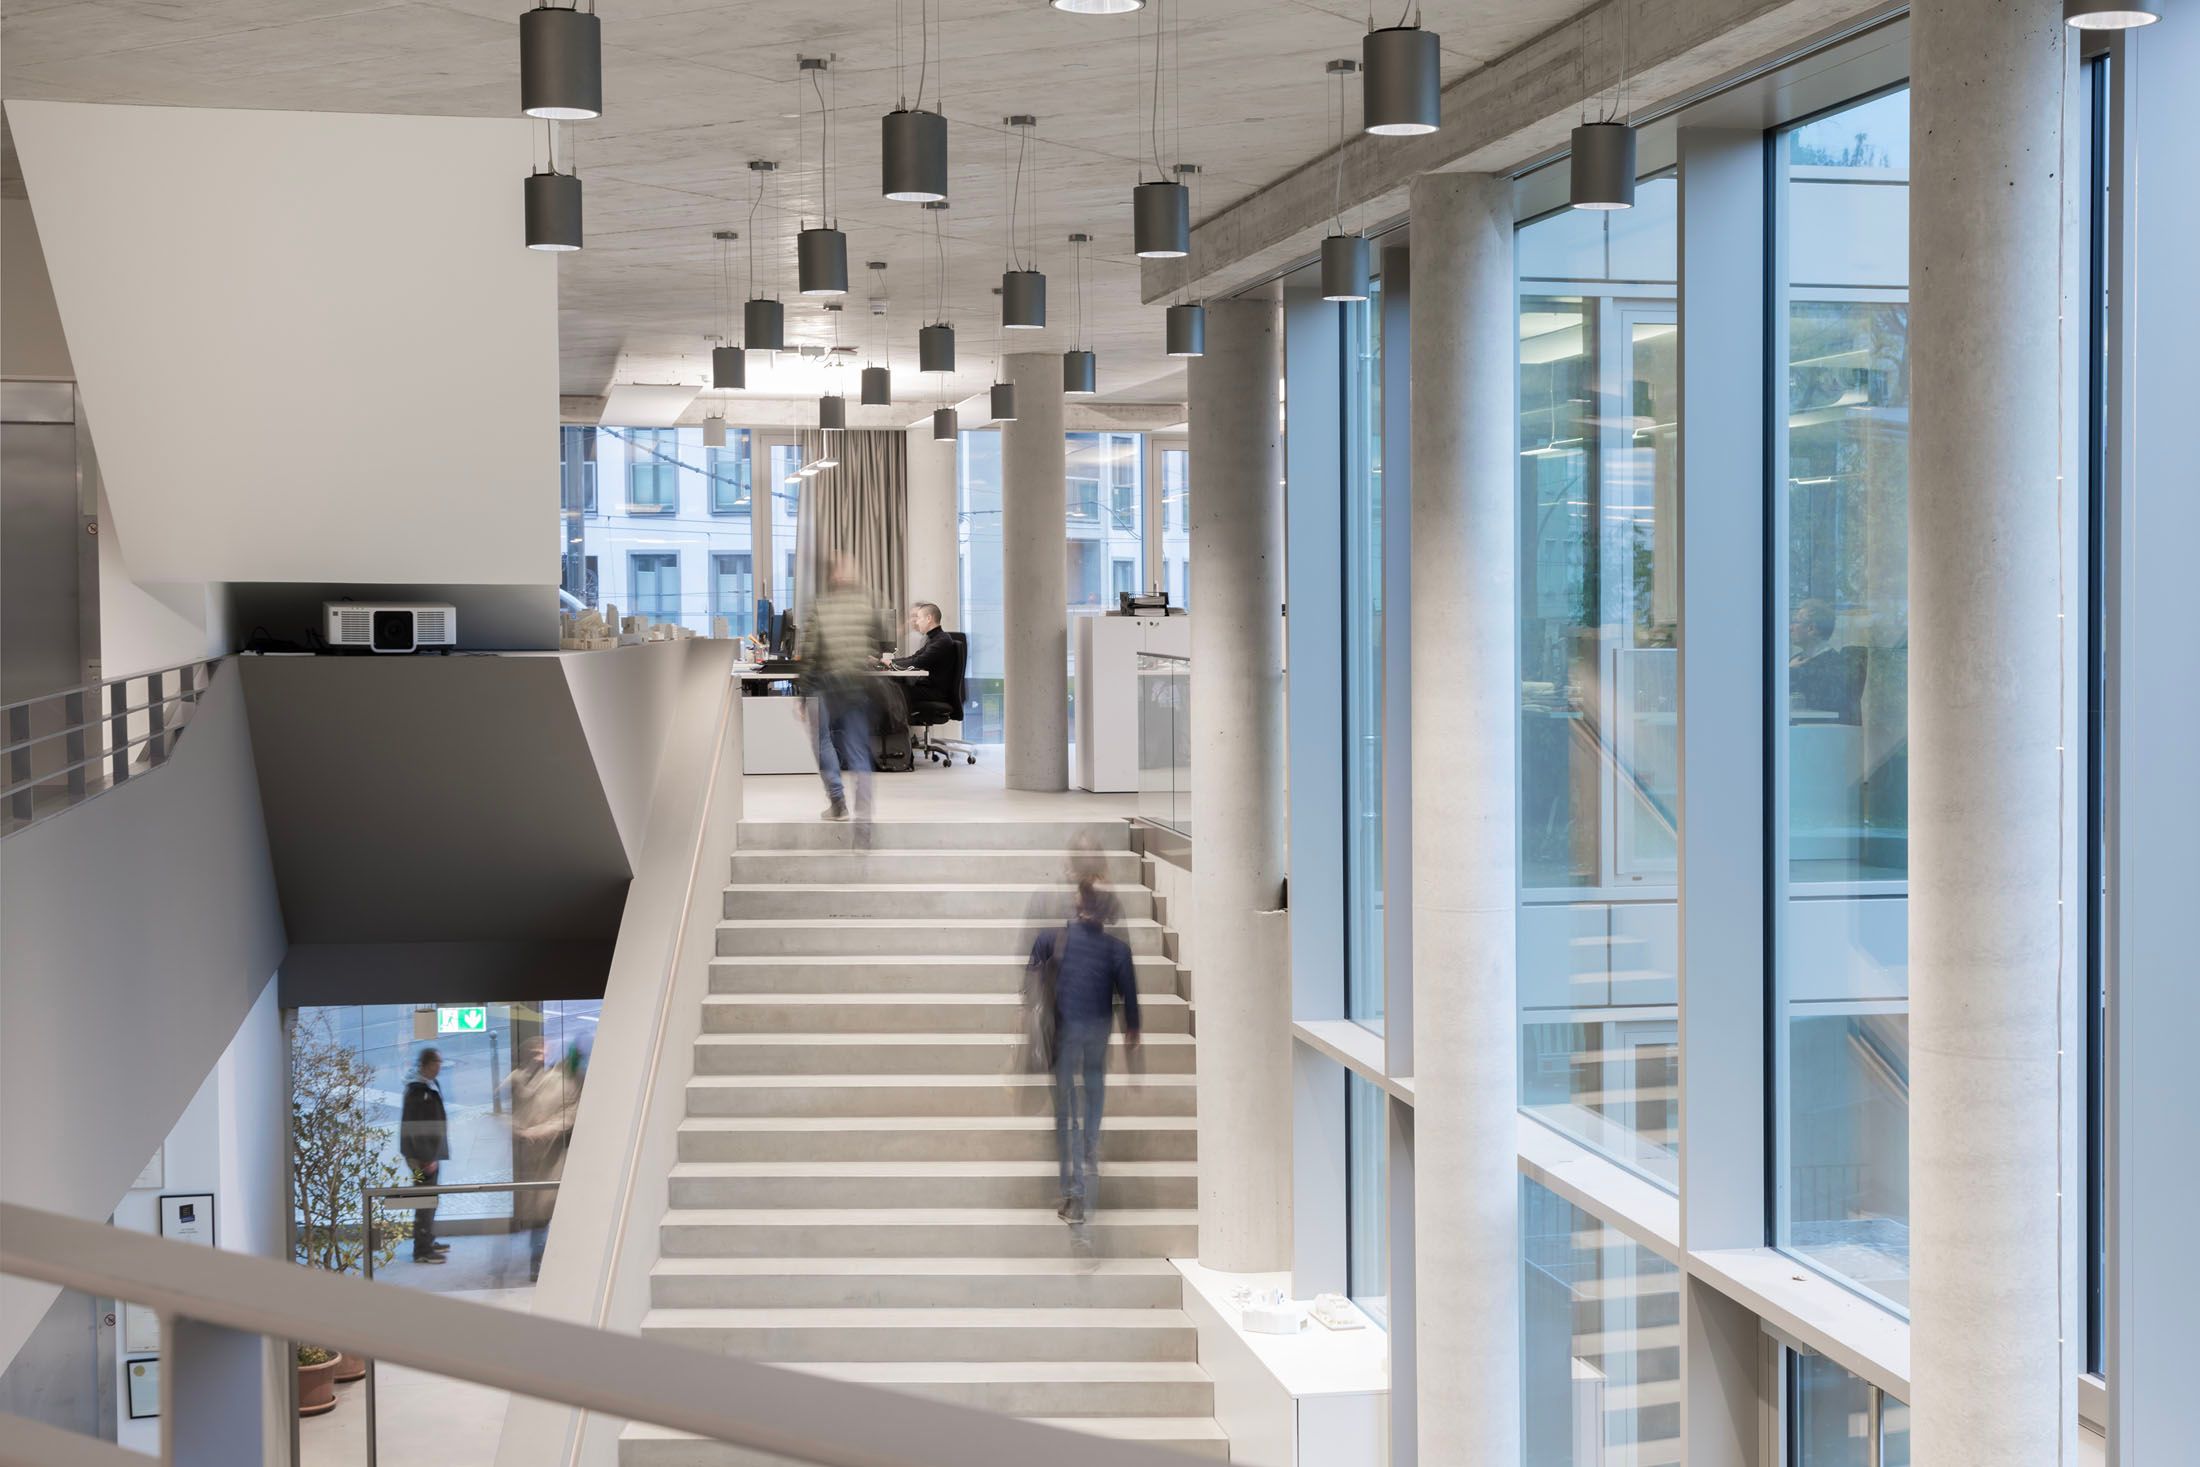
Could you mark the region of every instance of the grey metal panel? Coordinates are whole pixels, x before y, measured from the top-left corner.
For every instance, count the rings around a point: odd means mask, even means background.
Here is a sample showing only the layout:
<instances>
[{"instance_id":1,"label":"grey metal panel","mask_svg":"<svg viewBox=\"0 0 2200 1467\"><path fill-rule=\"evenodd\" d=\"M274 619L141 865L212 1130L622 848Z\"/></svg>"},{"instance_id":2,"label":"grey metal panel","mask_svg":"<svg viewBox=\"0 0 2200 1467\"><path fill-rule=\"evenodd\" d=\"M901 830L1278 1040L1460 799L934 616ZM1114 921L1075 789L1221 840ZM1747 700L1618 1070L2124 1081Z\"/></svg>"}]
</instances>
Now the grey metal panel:
<instances>
[{"instance_id":1,"label":"grey metal panel","mask_svg":"<svg viewBox=\"0 0 2200 1467\"><path fill-rule=\"evenodd\" d=\"M1389 899L1389 894L1411 892L1413 864L1411 609L1412 479L1410 349L1410 253L1402 237L1381 251L1384 557L1387 610L1384 623L1384 932L1386 1069L1395 1077L1413 1074L1412 902Z\"/></svg>"},{"instance_id":2,"label":"grey metal panel","mask_svg":"<svg viewBox=\"0 0 2200 1467\"><path fill-rule=\"evenodd\" d=\"M278 1000L283 1008L338 1004L534 1001L602 997L615 943L607 939L293 944L283 957Z\"/></svg>"},{"instance_id":3,"label":"grey metal panel","mask_svg":"<svg viewBox=\"0 0 2200 1467\"><path fill-rule=\"evenodd\" d=\"M0 437L0 702L14 702L77 685L84 680L79 625L79 541L83 538L78 510L75 424L66 422L10 423Z\"/></svg>"},{"instance_id":4,"label":"grey metal panel","mask_svg":"<svg viewBox=\"0 0 2200 1467\"><path fill-rule=\"evenodd\" d=\"M605 939L615 935L631 869L559 660L554 657L362 657L240 658L278 887L291 940L303 944Z\"/></svg>"}]
</instances>

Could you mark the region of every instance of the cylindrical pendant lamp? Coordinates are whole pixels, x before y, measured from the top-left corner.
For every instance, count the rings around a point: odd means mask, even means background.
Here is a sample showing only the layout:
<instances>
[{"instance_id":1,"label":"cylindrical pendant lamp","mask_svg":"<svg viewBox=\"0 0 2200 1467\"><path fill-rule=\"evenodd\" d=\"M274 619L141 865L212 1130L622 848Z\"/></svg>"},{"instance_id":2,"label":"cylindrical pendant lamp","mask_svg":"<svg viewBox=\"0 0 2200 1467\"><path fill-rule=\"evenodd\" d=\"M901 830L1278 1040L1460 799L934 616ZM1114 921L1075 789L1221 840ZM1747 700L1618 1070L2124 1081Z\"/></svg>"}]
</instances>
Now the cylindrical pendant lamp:
<instances>
[{"instance_id":1,"label":"cylindrical pendant lamp","mask_svg":"<svg viewBox=\"0 0 2200 1467\"><path fill-rule=\"evenodd\" d=\"M1091 350L1073 349L1063 353L1063 390L1066 395L1093 395L1096 391L1096 356Z\"/></svg>"},{"instance_id":2,"label":"cylindrical pendant lamp","mask_svg":"<svg viewBox=\"0 0 2200 1467\"><path fill-rule=\"evenodd\" d=\"M745 347L750 350L780 351L785 349L784 310L782 302L767 297L747 300L743 307Z\"/></svg>"},{"instance_id":3,"label":"cylindrical pendant lamp","mask_svg":"<svg viewBox=\"0 0 2200 1467\"><path fill-rule=\"evenodd\" d=\"M739 346L719 346L712 349L713 388L720 390L745 390L745 351Z\"/></svg>"},{"instance_id":4,"label":"cylindrical pendant lamp","mask_svg":"<svg viewBox=\"0 0 2200 1467\"><path fill-rule=\"evenodd\" d=\"M2064 0L2063 11L2065 23L2074 28L2110 30L2128 29L2152 24L2160 19L2159 0Z\"/></svg>"},{"instance_id":5,"label":"cylindrical pendant lamp","mask_svg":"<svg viewBox=\"0 0 2200 1467\"><path fill-rule=\"evenodd\" d=\"M1001 281L1001 324L1006 329L1038 329L1046 326L1046 277L1036 270L1008 270L1003 273Z\"/></svg>"},{"instance_id":6,"label":"cylindrical pendant lamp","mask_svg":"<svg viewBox=\"0 0 2200 1467\"><path fill-rule=\"evenodd\" d=\"M819 398L819 429L827 431L842 430L846 429L846 403L843 395L829 394Z\"/></svg>"},{"instance_id":7,"label":"cylindrical pendant lamp","mask_svg":"<svg viewBox=\"0 0 2200 1467\"><path fill-rule=\"evenodd\" d=\"M1437 131L1441 122L1440 39L1437 34L1415 26L1370 30L1363 39L1363 131L1372 134L1390 136L1418 135Z\"/></svg>"},{"instance_id":8,"label":"cylindrical pendant lamp","mask_svg":"<svg viewBox=\"0 0 2200 1467\"><path fill-rule=\"evenodd\" d=\"M948 197L948 135L945 117L933 111L897 109L882 118L882 195L889 200L926 203Z\"/></svg>"},{"instance_id":9,"label":"cylindrical pendant lamp","mask_svg":"<svg viewBox=\"0 0 2200 1467\"><path fill-rule=\"evenodd\" d=\"M1169 182L1140 182L1134 189L1134 250L1140 258L1179 258L1189 253L1190 219L1189 189L1185 184Z\"/></svg>"},{"instance_id":10,"label":"cylindrical pendant lamp","mask_svg":"<svg viewBox=\"0 0 2200 1467\"><path fill-rule=\"evenodd\" d=\"M1070 13L1096 15L1114 15L1131 13L1143 8L1145 0L1051 0L1053 8Z\"/></svg>"},{"instance_id":11,"label":"cylindrical pendant lamp","mask_svg":"<svg viewBox=\"0 0 2200 1467\"><path fill-rule=\"evenodd\" d=\"M712 448L721 448L725 446L727 438L727 427L725 419L721 417L707 417L703 423L703 445Z\"/></svg>"},{"instance_id":12,"label":"cylindrical pendant lamp","mask_svg":"<svg viewBox=\"0 0 2200 1467\"><path fill-rule=\"evenodd\" d=\"M526 243L529 248L547 251L573 251L582 248L582 186L576 175L537 171L525 180L524 206Z\"/></svg>"},{"instance_id":13,"label":"cylindrical pendant lamp","mask_svg":"<svg viewBox=\"0 0 2200 1467\"><path fill-rule=\"evenodd\" d=\"M942 406L932 414L933 440L952 442L957 438L959 429L957 409Z\"/></svg>"},{"instance_id":14,"label":"cylindrical pendant lamp","mask_svg":"<svg viewBox=\"0 0 2200 1467\"><path fill-rule=\"evenodd\" d=\"M1606 121L1577 125L1571 131L1571 205L1578 209L1605 210L1632 208L1635 190L1635 138L1632 129L1622 122Z\"/></svg>"},{"instance_id":15,"label":"cylindrical pendant lamp","mask_svg":"<svg viewBox=\"0 0 2200 1467\"><path fill-rule=\"evenodd\" d=\"M945 323L937 323L919 328L919 371L947 373L955 370L955 340L953 326Z\"/></svg>"},{"instance_id":16,"label":"cylindrical pendant lamp","mask_svg":"<svg viewBox=\"0 0 2200 1467\"><path fill-rule=\"evenodd\" d=\"M998 422L1014 422L1017 417L1015 387L1012 382L996 382L990 388L990 415L992 420Z\"/></svg>"},{"instance_id":17,"label":"cylindrical pendant lamp","mask_svg":"<svg viewBox=\"0 0 2200 1467\"><path fill-rule=\"evenodd\" d=\"M859 403L866 406L888 406L892 403L890 370L883 366L870 366L862 369Z\"/></svg>"},{"instance_id":18,"label":"cylindrical pendant lamp","mask_svg":"<svg viewBox=\"0 0 2200 1467\"><path fill-rule=\"evenodd\" d=\"M602 110L602 78L599 17L593 12L542 5L523 14L520 24L522 109L524 115L551 120L579 120L600 117Z\"/></svg>"},{"instance_id":19,"label":"cylindrical pendant lamp","mask_svg":"<svg viewBox=\"0 0 2200 1467\"><path fill-rule=\"evenodd\" d=\"M1205 307L1194 302L1169 306L1166 312L1166 351L1169 356L1183 358L1198 357L1204 354Z\"/></svg>"},{"instance_id":20,"label":"cylindrical pendant lamp","mask_svg":"<svg viewBox=\"0 0 2200 1467\"><path fill-rule=\"evenodd\" d=\"M1321 275L1323 299L1333 301L1362 301L1368 297L1371 270L1369 244L1361 235L1338 234L1325 237L1321 249Z\"/></svg>"},{"instance_id":21,"label":"cylindrical pendant lamp","mask_svg":"<svg viewBox=\"0 0 2200 1467\"><path fill-rule=\"evenodd\" d=\"M803 296L843 296L848 290L847 238L844 232L835 227L812 227L798 232L798 289Z\"/></svg>"}]
</instances>

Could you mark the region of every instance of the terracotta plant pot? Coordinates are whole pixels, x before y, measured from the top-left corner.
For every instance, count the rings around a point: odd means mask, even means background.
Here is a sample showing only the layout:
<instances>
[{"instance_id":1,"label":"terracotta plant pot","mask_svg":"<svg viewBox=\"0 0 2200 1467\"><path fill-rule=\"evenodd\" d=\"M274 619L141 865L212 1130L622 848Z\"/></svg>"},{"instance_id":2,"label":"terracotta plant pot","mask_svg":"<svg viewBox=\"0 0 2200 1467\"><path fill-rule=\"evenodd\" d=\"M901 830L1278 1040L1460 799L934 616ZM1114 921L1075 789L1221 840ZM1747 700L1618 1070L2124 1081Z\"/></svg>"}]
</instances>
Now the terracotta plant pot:
<instances>
[{"instance_id":1,"label":"terracotta plant pot","mask_svg":"<svg viewBox=\"0 0 2200 1467\"><path fill-rule=\"evenodd\" d=\"M339 1361L333 1358L319 1365L301 1365L297 1367L299 1387L299 1413L301 1417L316 1416L334 1408L337 1403L334 1386Z\"/></svg>"},{"instance_id":2,"label":"terracotta plant pot","mask_svg":"<svg viewBox=\"0 0 2200 1467\"><path fill-rule=\"evenodd\" d=\"M333 1378L338 1383L351 1383L363 1379L366 1373L366 1361L362 1357L345 1352L338 1355L335 1363L337 1368Z\"/></svg>"}]
</instances>

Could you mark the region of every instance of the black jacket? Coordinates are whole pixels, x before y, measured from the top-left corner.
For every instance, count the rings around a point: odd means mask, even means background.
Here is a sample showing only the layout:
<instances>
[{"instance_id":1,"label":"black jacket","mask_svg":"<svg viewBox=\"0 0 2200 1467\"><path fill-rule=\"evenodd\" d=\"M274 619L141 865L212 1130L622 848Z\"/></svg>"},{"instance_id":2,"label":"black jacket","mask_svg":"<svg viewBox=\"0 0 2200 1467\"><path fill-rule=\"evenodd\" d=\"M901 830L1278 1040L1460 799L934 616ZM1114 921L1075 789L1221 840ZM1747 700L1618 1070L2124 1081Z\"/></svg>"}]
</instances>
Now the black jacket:
<instances>
[{"instance_id":1,"label":"black jacket","mask_svg":"<svg viewBox=\"0 0 2200 1467\"><path fill-rule=\"evenodd\" d=\"M957 647L946 630L935 627L926 633L924 642L911 654L894 659L894 666L922 670L927 675L905 691L911 704L930 703L956 707L959 703L953 675Z\"/></svg>"},{"instance_id":2,"label":"black jacket","mask_svg":"<svg viewBox=\"0 0 2200 1467\"><path fill-rule=\"evenodd\" d=\"M420 1165L449 1158L446 1111L439 1087L432 1081L416 1078L407 1084L403 1098L400 1122L400 1152L409 1162Z\"/></svg>"},{"instance_id":3,"label":"black jacket","mask_svg":"<svg viewBox=\"0 0 2200 1467\"><path fill-rule=\"evenodd\" d=\"M1133 960L1128 944L1091 920L1073 920L1061 931L1043 933L1036 942L1031 961L1035 967L1060 957L1055 989L1056 1012L1064 1025L1113 1024L1115 1002L1123 1004L1123 1028L1132 1034L1141 1031L1141 1018Z\"/></svg>"}]
</instances>

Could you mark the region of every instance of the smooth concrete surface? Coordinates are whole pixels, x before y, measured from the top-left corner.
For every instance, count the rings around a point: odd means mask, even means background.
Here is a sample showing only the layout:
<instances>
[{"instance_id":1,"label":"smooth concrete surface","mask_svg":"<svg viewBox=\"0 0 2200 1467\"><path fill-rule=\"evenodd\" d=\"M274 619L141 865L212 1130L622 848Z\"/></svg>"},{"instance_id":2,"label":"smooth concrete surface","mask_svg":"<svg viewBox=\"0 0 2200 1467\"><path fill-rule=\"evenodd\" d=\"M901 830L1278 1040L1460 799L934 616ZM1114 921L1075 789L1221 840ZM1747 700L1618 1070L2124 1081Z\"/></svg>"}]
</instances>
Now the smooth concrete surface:
<instances>
[{"instance_id":1,"label":"smooth concrete surface","mask_svg":"<svg viewBox=\"0 0 2200 1467\"><path fill-rule=\"evenodd\" d=\"M1063 486L1066 468L1061 358L1052 352L1008 355L1004 371L1016 390L1018 419L1001 425L1003 599L1006 640L1004 663L1004 761L1009 789L1061 791L1068 786L1068 716L1066 575L1067 541Z\"/></svg>"},{"instance_id":2,"label":"smooth concrete surface","mask_svg":"<svg viewBox=\"0 0 2200 1467\"><path fill-rule=\"evenodd\" d=\"M1413 181L1412 382L1413 787L1417 792L1411 895L1415 984L1415 1227L1419 1291L1440 1305L1417 1312L1418 1461L1462 1467L1511 1467L1519 1461L1521 1425L1515 1061L1517 671L1515 341L1511 184L1489 175L1440 174Z\"/></svg>"},{"instance_id":3,"label":"smooth concrete surface","mask_svg":"<svg viewBox=\"0 0 2200 1467\"><path fill-rule=\"evenodd\" d=\"M2085 786L2070 708L2082 695L2085 665L2066 636L2084 619L2072 546L2085 540L2077 454L2084 437L2066 406L2079 401L2081 318L2062 324L2083 242L2067 184L2078 152L2060 105L2075 96L2076 45L2053 0L1927 0L1911 9L1909 808L1911 1414L1913 1459L1947 1467L2074 1461L2080 1348L2075 1095L2082 1040L2074 997L2083 972L2074 944L2081 831L2070 797Z\"/></svg>"},{"instance_id":4,"label":"smooth concrete surface","mask_svg":"<svg viewBox=\"0 0 2200 1467\"><path fill-rule=\"evenodd\" d=\"M1290 983L1282 889L1286 873L1283 630L1282 345L1279 298L1268 290L1250 297L1209 302L1206 353L1189 366L1190 442L1200 481L1191 506L1191 545L1200 585L1199 614L1193 618L1192 809L1198 851L1191 885L1200 923L1199 983L1201 1175L1199 1257L1210 1267L1232 1272L1280 1272L1292 1264Z\"/></svg>"},{"instance_id":5,"label":"smooth concrete surface","mask_svg":"<svg viewBox=\"0 0 2200 1467\"><path fill-rule=\"evenodd\" d=\"M1021 789L1010 784L999 747L981 746L977 765L958 763L947 768L925 765L904 773L877 776L875 818L881 827L911 822L983 820L1003 824L1090 818L1128 818L1136 814L1137 796L1056 789L1049 791ZM744 781L746 803L752 820L775 822L816 821L824 802L818 776L810 774L751 777Z\"/></svg>"}]
</instances>

